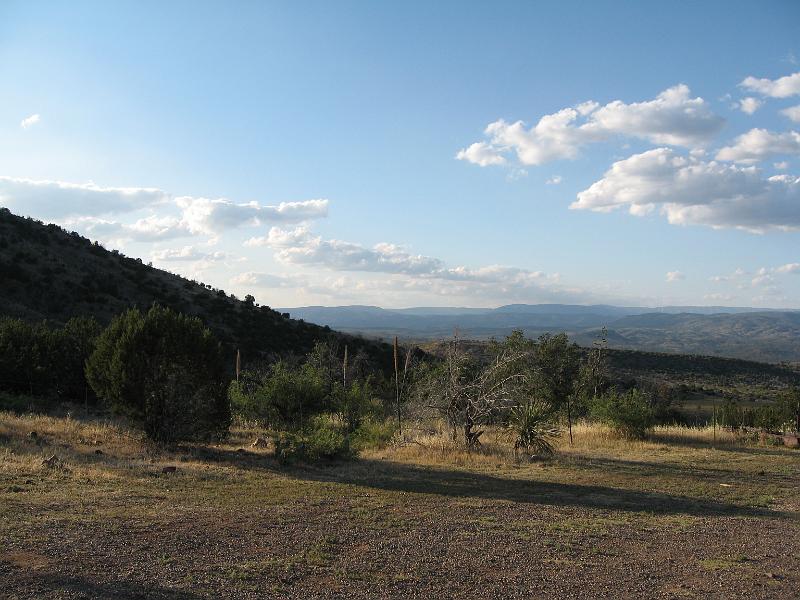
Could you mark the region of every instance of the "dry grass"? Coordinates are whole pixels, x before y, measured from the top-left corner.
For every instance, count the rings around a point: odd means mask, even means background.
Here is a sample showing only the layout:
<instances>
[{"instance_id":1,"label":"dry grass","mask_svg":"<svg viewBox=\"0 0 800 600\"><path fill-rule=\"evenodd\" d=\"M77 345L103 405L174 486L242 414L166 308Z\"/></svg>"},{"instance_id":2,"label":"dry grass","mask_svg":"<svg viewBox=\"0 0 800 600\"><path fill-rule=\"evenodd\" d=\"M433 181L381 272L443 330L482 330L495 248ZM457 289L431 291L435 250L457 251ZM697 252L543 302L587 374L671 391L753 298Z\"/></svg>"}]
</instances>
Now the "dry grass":
<instances>
[{"instance_id":1,"label":"dry grass","mask_svg":"<svg viewBox=\"0 0 800 600\"><path fill-rule=\"evenodd\" d=\"M738 433L712 428L692 428L677 426L662 426L654 428L647 438L639 440L621 437L610 428L595 423L580 423L573 426L573 445L569 445L569 439L565 432L555 443L557 453L563 456L583 455L587 454L609 456L649 456L682 448L709 449L748 444L748 440ZM431 465L474 466L516 462L525 458L520 455L515 456L512 438L500 427L485 427L480 448L472 451L467 450L460 435L453 437L452 430L441 421L423 426L407 429L402 439L397 439L391 448L370 452L370 456Z\"/></svg>"}]
</instances>

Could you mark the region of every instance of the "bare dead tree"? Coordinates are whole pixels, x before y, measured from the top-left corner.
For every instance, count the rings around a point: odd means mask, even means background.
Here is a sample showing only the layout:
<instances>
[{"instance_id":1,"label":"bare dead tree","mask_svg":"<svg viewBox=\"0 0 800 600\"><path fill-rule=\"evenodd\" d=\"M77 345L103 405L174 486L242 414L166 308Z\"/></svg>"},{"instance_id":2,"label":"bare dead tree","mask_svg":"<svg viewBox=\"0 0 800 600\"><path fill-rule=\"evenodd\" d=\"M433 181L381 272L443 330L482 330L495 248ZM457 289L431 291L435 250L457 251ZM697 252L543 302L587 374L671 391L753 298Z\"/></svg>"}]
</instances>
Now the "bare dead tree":
<instances>
[{"instance_id":1,"label":"bare dead tree","mask_svg":"<svg viewBox=\"0 0 800 600\"><path fill-rule=\"evenodd\" d=\"M465 352L458 338L454 338L447 346L443 363L443 372L430 378L429 385L436 388L432 396L439 401L435 406L444 414L453 428L453 437L457 440L459 428L462 432L465 444L470 450L480 446L480 438L483 432L479 427L491 421L501 409L513 406L527 376L520 366L525 358L525 353L509 349L502 349L492 361L485 365L480 365Z\"/></svg>"}]
</instances>

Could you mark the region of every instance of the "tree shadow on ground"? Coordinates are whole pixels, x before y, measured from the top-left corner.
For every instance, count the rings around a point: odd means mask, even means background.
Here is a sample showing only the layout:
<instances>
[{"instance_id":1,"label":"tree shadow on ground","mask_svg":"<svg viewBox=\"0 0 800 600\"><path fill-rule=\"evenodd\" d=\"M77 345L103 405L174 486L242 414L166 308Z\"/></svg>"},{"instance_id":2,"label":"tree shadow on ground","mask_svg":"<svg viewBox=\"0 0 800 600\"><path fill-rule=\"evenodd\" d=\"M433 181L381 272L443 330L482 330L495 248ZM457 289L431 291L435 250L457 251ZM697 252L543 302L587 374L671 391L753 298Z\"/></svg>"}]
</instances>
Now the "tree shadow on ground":
<instances>
[{"instance_id":1,"label":"tree shadow on ground","mask_svg":"<svg viewBox=\"0 0 800 600\"><path fill-rule=\"evenodd\" d=\"M188 591L173 589L148 583L115 580L109 579L102 582L82 576L35 570L27 570L23 572L15 572L0 565L0 575L4 581L6 591L11 590L19 595L11 597L51 598L86 598L108 600L130 599L155 600L197 600L208 597Z\"/></svg>"},{"instance_id":2,"label":"tree shadow on ground","mask_svg":"<svg viewBox=\"0 0 800 600\"><path fill-rule=\"evenodd\" d=\"M432 495L447 497L506 501L520 503L659 514L663 515L680 514L699 516L720 515L754 517L783 517L788 515L776 511L707 499L599 485L587 485L495 476L471 471L422 466L385 460L360 459L349 463L333 463L325 467L282 467L270 457L256 453L208 448L203 453L206 460L226 463L241 469L266 471L305 480L357 486L387 491Z\"/></svg>"},{"instance_id":3,"label":"tree shadow on ground","mask_svg":"<svg viewBox=\"0 0 800 600\"><path fill-rule=\"evenodd\" d=\"M770 446L757 446L745 445L745 441L731 442L721 440L716 442L711 442L703 440L694 440L667 434L653 434L647 437L647 441L658 444L662 444L666 446L670 446L709 450L712 449L716 451L756 455L772 456L782 454L789 452L787 448L780 446L768 447Z\"/></svg>"},{"instance_id":4,"label":"tree shadow on ground","mask_svg":"<svg viewBox=\"0 0 800 600\"><path fill-rule=\"evenodd\" d=\"M713 479L725 482L747 478L750 483L784 485L793 487L800 483L800 478L793 474L785 474L766 471L754 472L742 472L732 464L730 469L708 466L702 463L685 463L642 461L603 457L572 455L567 459L570 466L580 468L584 470L601 470L616 474L640 476L663 476L690 479L699 482L708 481Z\"/></svg>"}]
</instances>

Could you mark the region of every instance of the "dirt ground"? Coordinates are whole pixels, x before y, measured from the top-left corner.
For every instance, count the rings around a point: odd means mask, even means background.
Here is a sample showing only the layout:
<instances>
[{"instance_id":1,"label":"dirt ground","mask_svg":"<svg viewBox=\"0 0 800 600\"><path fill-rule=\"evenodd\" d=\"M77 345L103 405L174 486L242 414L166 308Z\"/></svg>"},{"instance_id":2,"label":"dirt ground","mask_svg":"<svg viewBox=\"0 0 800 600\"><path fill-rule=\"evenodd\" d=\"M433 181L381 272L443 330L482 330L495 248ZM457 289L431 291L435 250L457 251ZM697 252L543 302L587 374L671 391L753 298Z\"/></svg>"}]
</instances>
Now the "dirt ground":
<instances>
[{"instance_id":1,"label":"dirt ground","mask_svg":"<svg viewBox=\"0 0 800 600\"><path fill-rule=\"evenodd\" d=\"M173 453L150 447L116 427L55 419L16 417L0 412L0 597L7 598L468 598L483 597L524 598L792 598L800 596L800 529L797 492L800 481L800 452L748 443L726 443L713 448L704 441L655 439L645 443L566 448L550 460L518 464L488 456L455 460L451 456L423 461L397 448L375 451L354 462L308 467L281 467L267 449L249 447L251 432L241 432L224 446L183 448ZM55 454L59 462L47 467L41 459Z\"/></svg>"}]
</instances>

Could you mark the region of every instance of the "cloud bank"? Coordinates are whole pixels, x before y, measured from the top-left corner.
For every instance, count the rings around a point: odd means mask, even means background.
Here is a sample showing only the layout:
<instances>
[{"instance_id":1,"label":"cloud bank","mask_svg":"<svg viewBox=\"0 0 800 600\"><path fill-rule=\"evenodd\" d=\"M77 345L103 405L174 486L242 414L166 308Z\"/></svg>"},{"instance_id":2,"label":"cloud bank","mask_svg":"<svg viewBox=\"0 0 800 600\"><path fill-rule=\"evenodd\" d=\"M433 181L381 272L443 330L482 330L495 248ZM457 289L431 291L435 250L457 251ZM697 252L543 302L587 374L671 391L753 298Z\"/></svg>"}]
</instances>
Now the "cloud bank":
<instances>
[{"instance_id":1,"label":"cloud bank","mask_svg":"<svg viewBox=\"0 0 800 600\"><path fill-rule=\"evenodd\" d=\"M544 116L533 127L527 127L523 121L509 123L501 119L488 125L485 131L487 141L474 143L457 153L455 158L483 166L506 164L510 155L523 165L539 165L559 159L575 159L584 145L607 140L616 135L646 140L654 143L689 147L702 146L711 140L722 128L725 120L714 114L706 101L699 97L692 98L688 86L681 84L663 91L653 100L628 104L618 100L602 106L591 101Z\"/></svg>"},{"instance_id":2,"label":"cloud bank","mask_svg":"<svg viewBox=\"0 0 800 600\"><path fill-rule=\"evenodd\" d=\"M740 166L682 156L668 148L657 148L614 163L601 179L577 195L577 200L570 205L571 209L607 212L626 207L631 215L641 216L657 211L666 216L671 224L704 225L716 228L736 228L759 233L771 230L800 231L800 178L783 175L764 178L758 168Z\"/></svg>"}]
</instances>

